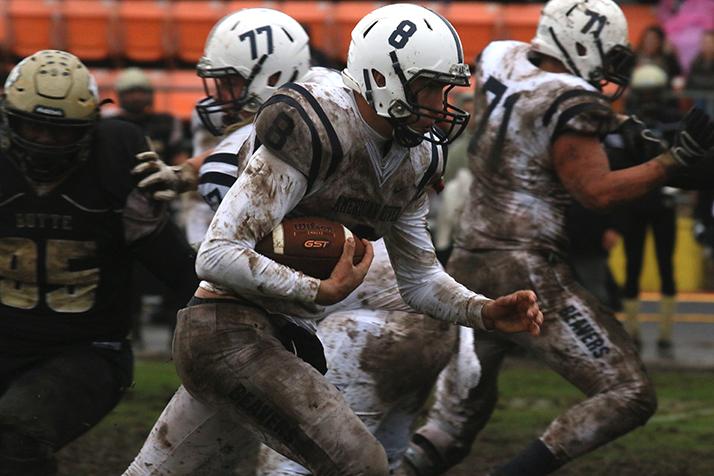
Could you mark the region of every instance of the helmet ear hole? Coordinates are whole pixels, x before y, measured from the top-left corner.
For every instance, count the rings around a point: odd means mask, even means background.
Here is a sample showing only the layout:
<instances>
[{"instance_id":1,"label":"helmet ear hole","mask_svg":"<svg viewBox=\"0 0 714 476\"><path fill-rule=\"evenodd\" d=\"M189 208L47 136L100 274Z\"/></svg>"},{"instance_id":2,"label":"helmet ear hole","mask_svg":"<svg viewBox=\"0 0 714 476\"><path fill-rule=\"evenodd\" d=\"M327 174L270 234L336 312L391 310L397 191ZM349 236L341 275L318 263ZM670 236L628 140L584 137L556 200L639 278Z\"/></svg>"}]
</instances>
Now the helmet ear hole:
<instances>
[{"instance_id":1,"label":"helmet ear hole","mask_svg":"<svg viewBox=\"0 0 714 476\"><path fill-rule=\"evenodd\" d=\"M372 69L371 74L376 85L381 88L385 87L386 83L386 79L384 75L376 69Z\"/></svg>"},{"instance_id":2,"label":"helmet ear hole","mask_svg":"<svg viewBox=\"0 0 714 476\"><path fill-rule=\"evenodd\" d=\"M582 44L578 42L576 44L576 50L578 55L582 57L586 55L587 53L587 48Z\"/></svg>"},{"instance_id":3,"label":"helmet ear hole","mask_svg":"<svg viewBox=\"0 0 714 476\"><path fill-rule=\"evenodd\" d=\"M279 82L281 75L282 77L282 72L278 71L269 77L267 82L269 86L274 87Z\"/></svg>"}]
</instances>

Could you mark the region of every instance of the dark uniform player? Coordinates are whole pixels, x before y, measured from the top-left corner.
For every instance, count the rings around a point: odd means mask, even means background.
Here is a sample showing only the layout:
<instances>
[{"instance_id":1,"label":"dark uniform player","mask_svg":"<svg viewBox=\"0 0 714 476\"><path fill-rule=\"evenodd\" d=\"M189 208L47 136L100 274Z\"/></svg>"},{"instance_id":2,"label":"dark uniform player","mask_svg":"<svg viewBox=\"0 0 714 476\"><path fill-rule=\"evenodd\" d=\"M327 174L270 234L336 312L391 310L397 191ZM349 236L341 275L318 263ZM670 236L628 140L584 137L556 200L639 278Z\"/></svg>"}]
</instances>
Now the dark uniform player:
<instances>
[{"instance_id":1,"label":"dark uniform player","mask_svg":"<svg viewBox=\"0 0 714 476\"><path fill-rule=\"evenodd\" d=\"M138 258L187 299L197 282L193 268L193 253L176 229L168 223L164 207L153 204L136 188L129 173L137 155L147 150L146 140L135 126L115 120L100 120L96 87L89 72L76 57L63 51L43 50L25 59L12 70L6 82L0 119L0 475L51 475L56 471L53 453L97 423L118 401L132 379L132 351L125 337L130 327L128 289L132 258Z\"/></svg>"},{"instance_id":2,"label":"dark uniform player","mask_svg":"<svg viewBox=\"0 0 714 476\"><path fill-rule=\"evenodd\" d=\"M714 143L714 132L710 120L699 110L692 111L678 132L674 148L643 164L611 172L600 138L618 125L609 100L597 88L606 80L626 87L633 57L627 46L627 24L623 13L612 0L551 0L544 8L532 45L519 42L492 42L483 52L476 67L476 109L482 112L470 150L470 166L474 177L448 268L454 278L472 288L496 295L522 287L533 287L544 306L545 321L542 335L537 340L525 334L475 333L475 349L482 366L481 382L468 393L457 397L441 391L425 426L418 430L408 455L419 476L438 474L464 457L496 406L498 372L507 350L522 345L579 388L587 397L554 420L542 435L511 461L494 472L498 475L546 475L566 462L596 448L645 423L656 409L655 393L630 338L612 314L575 282L565 259L567 243L564 214L573 198L589 208L602 209L636 198L665 183L677 171L704 159ZM457 422L448 417L457 411L470 416Z\"/></svg>"},{"instance_id":3,"label":"dark uniform player","mask_svg":"<svg viewBox=\"0 0 714 476\"><path fill-rule=\"evenodd\" d=\"M120 109L116 117L123 120L136 124L142 129L151 142L152 148L166 163L173 163L182 150L183 131L181 121L173 115L154 111L154 88L149 77L140 68L132 67L121 72L117 78L115 87L118 97Z\"/></svg>"}]
</instances>

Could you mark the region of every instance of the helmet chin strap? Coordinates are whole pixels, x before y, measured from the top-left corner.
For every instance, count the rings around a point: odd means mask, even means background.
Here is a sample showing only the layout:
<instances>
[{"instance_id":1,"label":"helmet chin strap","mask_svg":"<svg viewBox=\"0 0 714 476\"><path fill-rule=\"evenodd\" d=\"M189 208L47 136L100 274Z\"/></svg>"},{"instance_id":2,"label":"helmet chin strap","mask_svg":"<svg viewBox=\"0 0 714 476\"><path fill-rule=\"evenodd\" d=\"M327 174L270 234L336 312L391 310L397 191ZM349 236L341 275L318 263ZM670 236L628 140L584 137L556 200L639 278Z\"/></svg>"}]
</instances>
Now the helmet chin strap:
<instances>
[{"instance_id":1,"label":"helmet chin strap","mask_svg":"<svg viewBox=\"0 0 714 476\"><path fill-rule=\"evenodd\" d=\"M414 131L405 124L392 120L390 120L393 126L393 136L398 144L404 147L410 148L418 146L424 139L424 136Z\"/></svg>"}]
</instances>

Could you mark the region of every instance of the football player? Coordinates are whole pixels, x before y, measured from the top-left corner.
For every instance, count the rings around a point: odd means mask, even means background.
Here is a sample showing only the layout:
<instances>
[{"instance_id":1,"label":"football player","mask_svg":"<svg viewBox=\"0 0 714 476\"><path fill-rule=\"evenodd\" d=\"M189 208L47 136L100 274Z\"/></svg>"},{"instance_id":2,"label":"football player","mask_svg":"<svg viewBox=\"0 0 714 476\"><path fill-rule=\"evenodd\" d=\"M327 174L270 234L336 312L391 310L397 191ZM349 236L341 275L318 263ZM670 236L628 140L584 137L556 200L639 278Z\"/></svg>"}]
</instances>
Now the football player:
<instances>
[{"instance_id":1,"label":"football player","mask_svg":"<svg viewBox=\"0 0 714 476\"><path fill-rule=\"evenodd\" d=\"M326 378L341 390L347 401L385 448L392 470L396 470L409 441L411 427L439 372L447 363L456 328L411 311L401 298L383 241L374 242L375 258L363 283L342 302L325 310L328 317L318 326L318 335L324 345L329 368ZM307 69L309 57L306 35L298 23L283 13L265 9L244 9L225 18L213 29L196 71L211 85L207 89L211 94L199 103L198 109L208 129L225 137L202 162L199 190L216 209L255 149L252 120L257 109L282 83L269 84L269 78L299 79L303 82L345 87L340 73L322 68ZM209 423L231 419L220 411L195 400L182 386L159 418L148 439L126 474L156 474L192 474L196 471L211 472L238 467L240 474L249 474L256 465L257 448L242 430L226 432L228 426ZM266 25L273 31L286 31L294 41L281 37L275 38L276 51L260 64L259 72L251 73L260 59L252 57L249 44L234 39ZM164 185L154 190L159 197L171 198L169 185L180 191L192 185L178 186L180 175L170 184L161 173L171 174L162 164L143 163L136 171L161 170L143 180L141 184ZM276 471L301 473L304 469L271 453L259 470L259 474ZM462 375L473 381L478 378L479 367L473 352L463 352ZM470 345L471 335L466 333L462 345ZM443 146L430 151L443 156ZM245 84L245 77L252 77L250 84Z\"/></svg>"},{"instance_id":2,"label":"football player","mask_svg":"<svg viewBox=\"0 0 714 476\"><path fill-rule=\"evenodd\" d=\"M165 206L152 201L136 188L131 172L137 154L150 154L145 137L136 126L112 119L100 119L96 83L86 67L71 53L44 49L24 59L9 72L0 104L0 475L51 475L56 473L55 452L93 426L115 406L132 380L132 351L126 336L131 324L128 293L132 260L137 258L186 300L190 297L198 281L194 271L195 255L176 228L169 224Z\"/></svg>"},{"instance_id":3,"label":"football player","mask_svg":"<svg viewBox=\"0 0 714 476\"><path fill-rule=\"evenodd\" d=\"M601 91L604 82L614 83L618 94L627 84L634 57L628 46L627 22L621 9L611 0L552 0L544 6L535 37L530 44L512 41L493 42L484 49L476 65L477 98L476 109L481 112L469 153L473 180L448 268L453 277L474 289L498 296L522 287L533 287L547 312L541 336L475 331L476 351L482 366L481 382L460 400L441 391L426 423L415 435L407 457L420 476L439 474L465 457L479 431L485 426L496 404L498 370L508 348L523 346L584 392L587 398L556 418L539 438L493 474L501 475L546 475L569 461L608 442L646 422L656 409L655 393L631 339L613 315L576 284L564 258L567 248L563 214L573 198L588 208L603 209L640 197L668 181L676 172L711 159L714 131L709 117L695 109L683 120L672 147L646 163L615 171L610 170L600 138L618 126L610 98ZM466 423L449 421L453 412L470 415Z\"/></svg>"},{"instance_id":4,"label":"football player","mask_svg":"<svg viewBox=\"0 0 714 476\"><path fill-rule=\"evenodd\" d=\"M353 245L348 239L342 259L328 280L316 280L272 261L252 251L257 239L266 235L288 214L318 215L343 222L359 235L374 239L384 236L404 299L414 308L449 321L506 330L539 332L540 315L533 292L523 291L492 301L467 291L447 276L437 263L425 223L426 204L424 190L443 167L441 154L431 152L458 135L468 116L446 104L446 88L469 81L458 36L446 20L423 7L394 5L377 10L360 21L353 34L348 67L343 76L350 89L319 83L289 83L263 104L256 117L255 136L260 145L218 209L196 266L206 278L190 307L181 312L175 340L175 360L186 389L197 399L223 409L264 442L318 474L388 474L385 452L337 391L315 369L282 346L280 338L285 331L302 336L297 353L317 357L312 361L319 369L322 351L313 335L313 319L323 312L322 305L340 302L363 280L372 252L369 242L364 260L354 267L350 262ZM266 41L255 54L270 54L270 41ZM444 136L433 129L437 120L448 131ZM257 29L245 38L262 36Z\"/></svg>"}]
</instances>

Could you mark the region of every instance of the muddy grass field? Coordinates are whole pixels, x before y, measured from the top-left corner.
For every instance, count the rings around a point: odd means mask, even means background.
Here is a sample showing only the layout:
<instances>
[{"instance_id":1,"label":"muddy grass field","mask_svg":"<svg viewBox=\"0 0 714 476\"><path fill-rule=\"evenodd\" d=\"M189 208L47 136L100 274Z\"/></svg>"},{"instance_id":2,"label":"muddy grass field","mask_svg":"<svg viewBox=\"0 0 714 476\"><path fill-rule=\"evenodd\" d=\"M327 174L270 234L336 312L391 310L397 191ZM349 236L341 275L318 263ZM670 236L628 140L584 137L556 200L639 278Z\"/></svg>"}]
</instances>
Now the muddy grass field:
<instances>
[{"instance_id":1,"label":"muddy grass field","mask_svg":"<svg viewBox=\"0 0 714 476\"><path fill-rule=\"evenodd\" d=\"M714 475L714 371L649 369L658 390L659 410L646 426L563 468L557 475L580 476L687 476ZM500 380L501 396L497 409L490 423L478 438L469 457L460 465L447 472L448 476L484 476L491 467L504 461L537 436L558 413L582 399L581 395L560 377L543 367L521 360L512 360L506 364ZM137 453L153 423L179 384L171 362L137 361L135 373L135 384L117 408L99 425L59 453L60 476L113 476L121 474Z\"/></svg>"}]
</instances>

